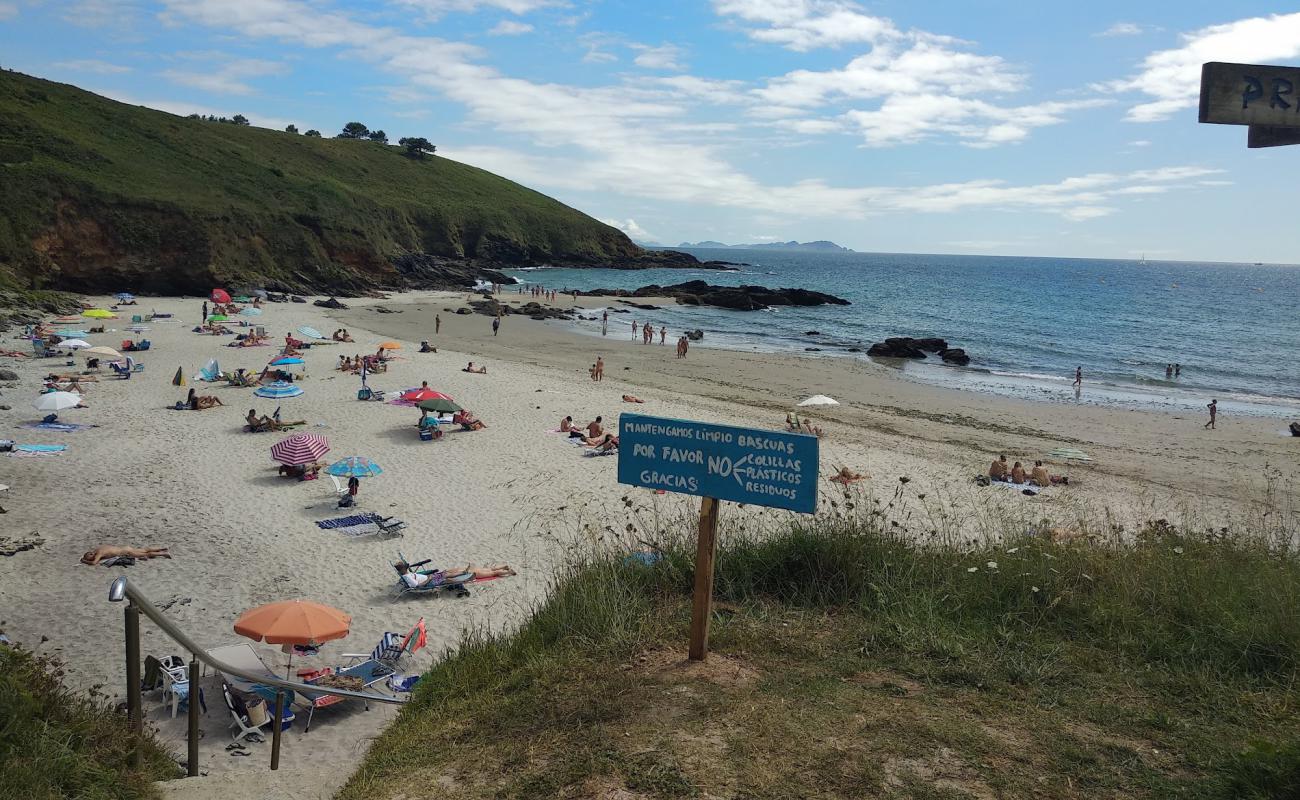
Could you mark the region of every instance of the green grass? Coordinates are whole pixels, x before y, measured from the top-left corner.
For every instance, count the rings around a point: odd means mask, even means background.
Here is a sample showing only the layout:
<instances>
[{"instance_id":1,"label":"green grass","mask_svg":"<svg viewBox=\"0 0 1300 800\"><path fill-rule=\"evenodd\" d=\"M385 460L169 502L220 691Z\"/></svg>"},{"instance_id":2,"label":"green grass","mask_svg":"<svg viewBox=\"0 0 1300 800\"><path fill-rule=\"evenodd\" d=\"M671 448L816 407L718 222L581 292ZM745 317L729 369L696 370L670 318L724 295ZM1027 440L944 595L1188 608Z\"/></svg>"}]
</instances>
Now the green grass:
<instances>
[{"instance_id":1,"label":"green grass","mask_svg":"<svg viewBox=\"0 0 1300 800\"><path fill-rule=\"evenodd\" d=\"M932 798L1004 797L1291 797L1300 778L1296 679L1300 653L1300 560L1274 541L1183 531L1155 521L1134 537L1095 544L1061 544L1030 533L987 545L919 547L872 515L849 512L762 534L728 530L718 555L712 657L702 669L683 665L693 556L688 536L650 536L665 558L649 569L601 556L586 557L558 579L550 596L517 632L500 636L469 634L457 653L431 669L397 722L378 739L340 798L397 798L414 780L450 797L847 797Z\"/></svg>"},{"instance_id":2,"label":"green grass","mask_svg":"<svg viewBox=\"0 0 1300 800\"><path fill-rule=\"evenodd\" d=\"M114 711L99 694L78 695L63 688L57 664L22 649L0 644L0 798L7 800L56 800L66 797L81 800L131 800L157 797L152 781L177 776L177 766L150 737L136 738L127 727L125 716ZM143 768L137 771L131 768L132 747L142 747Z\"/></svg>"},{"instance_id":3,"label":"green grass","mask_svg":"<svg viewBox=\"0 0 1300 800\"><path fill-rule=\"evenodd\" d=\"M314 138L258 128L194 120L112 101L77 88L0 70L0 182L0 265L24 288L52 287L78 291L143 290L204 293L215 283L273 282L363 287L398 282L388 259L405 251L509 261L605 262L640 252L621 232L539 193L488 172L437 156L418 161L404 157L402 148L363 141ZM415 131L436 141L437 131Z\"/></svg>"}]
</instances>

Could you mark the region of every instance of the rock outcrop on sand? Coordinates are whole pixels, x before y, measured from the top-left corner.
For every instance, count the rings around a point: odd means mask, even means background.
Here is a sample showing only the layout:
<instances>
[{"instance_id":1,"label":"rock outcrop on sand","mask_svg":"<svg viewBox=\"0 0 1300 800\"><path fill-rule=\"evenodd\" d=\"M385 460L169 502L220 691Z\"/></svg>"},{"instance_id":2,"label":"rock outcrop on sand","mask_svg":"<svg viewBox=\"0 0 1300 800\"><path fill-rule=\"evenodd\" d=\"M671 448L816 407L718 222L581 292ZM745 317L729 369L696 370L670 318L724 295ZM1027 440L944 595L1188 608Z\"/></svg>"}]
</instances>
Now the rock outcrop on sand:
<instances>
[{"instance_id":1,"label":"rock outcrop on sand","mask_svg":"<svg viewBox=\"0 0 1300 800\"><path fill-rule=\"evenodd\" d=\"M522 315L538 321L551 319L573 320L573 314L571 310L546 306L534 301L518 306L501 303L492 297L485 296L481 299L472 300L469 304L474 313L492 317L501 316ZM456 313L465 312L463 308Z\"/></svg>"},{"instance_id":2,"label":"rock outcrop on sand","mask_svg":"<svg viewBox=\"0 0 1300 800\"><path fill-rule=\"evenodd\" d=\"M680 305L705 305L745 311L763 310L775 306L790 306L849 305L849 301L829 294L798 288L773 288L745 285L734 287L712 285L701 279L666 286L650 285L631 290L596 289L578 293L586 296L609 297L674 297Z\"/></svg>"},{"instance_id":3,"label":"rock outcrop on sand","mask_svg":"<svg viewBox=\"0 0 1300 800\"><path fill-rule=\"evenodd\" d=\"M950 348L945 339L934 337L919 338L905 337L892 337L871 345L867 352L869 356L881 358L922 359L927 358L927 352L937 354L945 362L963 366L968 365L971 359L962 348Z\"/></svg>"}]
</instances>

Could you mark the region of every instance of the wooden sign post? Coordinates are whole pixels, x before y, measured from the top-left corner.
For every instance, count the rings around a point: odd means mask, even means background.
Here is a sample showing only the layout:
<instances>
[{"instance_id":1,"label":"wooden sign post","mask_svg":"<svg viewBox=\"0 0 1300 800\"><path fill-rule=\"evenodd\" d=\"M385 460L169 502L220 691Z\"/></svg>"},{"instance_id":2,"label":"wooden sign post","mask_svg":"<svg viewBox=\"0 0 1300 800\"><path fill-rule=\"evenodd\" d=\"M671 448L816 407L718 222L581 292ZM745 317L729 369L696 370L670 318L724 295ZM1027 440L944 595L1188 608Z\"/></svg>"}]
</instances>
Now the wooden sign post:
<instances>
[{"instance_id":1,"label":"wooden sign post","mask_svg":"<svg viewBox=\"0 0 1300 800\"><path fill-rule=\"evenodd\" d=\"M1257 148L1300 144L1300 68L1294 67L1210 62L1203 64L1198 121L1202 123L1248 125L1248 148Z\"/></svg>"},{"instance_id":2,"label":"wooden sign post","mask_svg":"<svg viewBox=\"0 0 1300 800\"><path fill-rule=\"evenodd\" d=\"M727 426L625 413L620 418L618 477L620 483L701 496L701 503L688 654L691 660L700 661L707 659L720 505L723 500L810 513L815 512L818 463L818 439L810 435Z\"/></svg>"}]
</instances>

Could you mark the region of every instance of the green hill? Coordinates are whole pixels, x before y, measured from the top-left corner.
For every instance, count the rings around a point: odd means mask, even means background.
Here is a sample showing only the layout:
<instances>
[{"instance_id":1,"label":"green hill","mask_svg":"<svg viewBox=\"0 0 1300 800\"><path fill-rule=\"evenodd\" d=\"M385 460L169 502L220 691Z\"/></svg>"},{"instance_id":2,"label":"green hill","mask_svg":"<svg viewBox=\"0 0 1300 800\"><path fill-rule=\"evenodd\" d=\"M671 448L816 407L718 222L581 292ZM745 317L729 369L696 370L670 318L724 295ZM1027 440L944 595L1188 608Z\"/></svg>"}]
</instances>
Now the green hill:
<instances>
[{"instance_id":1,"label":"green hill","mask_svg":"<svg viewBox=\"0 0 1300 800\"><path fill-rule=\"evenodd\" d=\"M367 141L314 138L264 129L192 119L116 102L76 88L7 71L0 75L0 287L104 291L205 292L213 285L258 284L280 289L345 291L417 283L396 269L392 260L407 253L429 254L424 282L451 274L472 276L478 268L533 264L628 266L649 256L619 231L539 193L480 169L435 156L413 161L402 148Z\"/></svg>"}]
</instances>

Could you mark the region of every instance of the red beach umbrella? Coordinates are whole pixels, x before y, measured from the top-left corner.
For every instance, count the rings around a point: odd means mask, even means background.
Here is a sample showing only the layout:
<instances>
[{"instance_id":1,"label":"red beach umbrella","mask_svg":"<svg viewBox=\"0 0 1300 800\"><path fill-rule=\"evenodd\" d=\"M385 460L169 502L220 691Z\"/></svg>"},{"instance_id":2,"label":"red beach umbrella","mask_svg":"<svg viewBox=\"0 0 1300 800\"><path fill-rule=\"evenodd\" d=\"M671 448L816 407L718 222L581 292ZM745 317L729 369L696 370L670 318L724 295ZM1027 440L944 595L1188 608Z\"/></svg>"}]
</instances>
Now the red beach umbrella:
<instances>
[{"instance_id":1,"label":"red beach umbrella","mask_svg":"<svg viewBox=\"0 0 1300 800\"><path fill-rule=\"evenodd\" d=\"M210 295L210 300L215 303L223 304L227 304L231 302L231 298L226 290L219 288L214 288Z\"/></svg>"},{"instance_id":2,"label":"red beach umbrella","mask_svg":"<svg viewBox=\"0 0 1300 800\"><path fill-rule=\"evenodd\" d=\"M278 442L271 447L271 454L273 459L288 466L299 466L312 463L318 460L331 449L325 437L311 433L299 433L288 437Z\"/></svg>"},{"instance_id":3,"label":"red beach umbrella","mask_svg":"<svg viewBox=\"0 0 1300 800\"><path fill-rule=\"evenodd\" d=\"M419 403L426 400L441 399L451 401L451 397L445 394L435 390L423 388L409 390L401 395L402 400Z\"/></svg>"}]
</instances>

